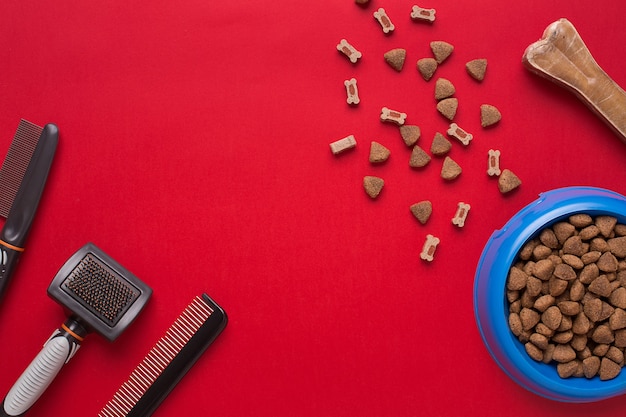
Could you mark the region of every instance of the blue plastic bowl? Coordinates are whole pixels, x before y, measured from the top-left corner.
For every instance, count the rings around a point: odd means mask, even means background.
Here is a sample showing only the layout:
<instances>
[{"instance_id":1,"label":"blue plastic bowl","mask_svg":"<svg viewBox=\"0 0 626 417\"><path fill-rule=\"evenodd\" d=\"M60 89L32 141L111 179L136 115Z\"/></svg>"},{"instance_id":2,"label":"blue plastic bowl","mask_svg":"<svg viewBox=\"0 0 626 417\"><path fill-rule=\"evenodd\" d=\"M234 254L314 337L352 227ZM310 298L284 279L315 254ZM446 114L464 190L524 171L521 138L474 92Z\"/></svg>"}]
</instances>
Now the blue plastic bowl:
<instances>
[{"instance_id":1,"label":"blue plastic bowl","mask_svg":"<svg viewBox=\"0 0 626 417\"><path fill-rule=\"evenodd\" d=\"M508 304L505 293L506 281L510 267L517 259L518 253L527 241L537 236L541 230L576 213L586 213L592 216L609 215L616 217L620 223L626 224L626 197L615 192L603 189L590 187L567 187L543 193L538 199L524 208L511 218L503 228L494 232L486 244L477 267L474 286L474 304L475 316L481 336L490 354L506 374L523 387L545 398L565 402L578 403L598 401L619 395L626 392L626 368L614 379L602 382L597 376L591 379L581 378L560 379L555 365L536 362L528 356L523 345L511 332L508 325Z\"/></svg>"}]
</instances>

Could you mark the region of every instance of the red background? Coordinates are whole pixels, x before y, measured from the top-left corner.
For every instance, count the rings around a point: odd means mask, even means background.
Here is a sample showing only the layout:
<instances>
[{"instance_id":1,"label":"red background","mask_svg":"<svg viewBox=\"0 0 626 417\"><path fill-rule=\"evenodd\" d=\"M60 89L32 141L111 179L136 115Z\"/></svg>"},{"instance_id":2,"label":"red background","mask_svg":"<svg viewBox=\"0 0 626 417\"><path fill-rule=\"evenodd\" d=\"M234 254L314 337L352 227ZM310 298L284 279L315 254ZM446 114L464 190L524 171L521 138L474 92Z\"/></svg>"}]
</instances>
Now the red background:
<instances>
[{"instance_id":1,"label":"red background","mask_svg":"<svg viewBox=\"0 0 626 417\"><path fill-rule=\"evenodd\" d=\"M525 48L540 37L547 25L563 16L572 21L602 67L621 85L626 85L623 17L626 10L622 2L569 0L509 2L436 0L420 6L437 8L435 24L414 23L409 16L413 2L372 0L366 8L351 1L110 1L104 2L57 0L53 2L4 0L0 9L0 154L5 154L21 117L41 125L53 121L60 128L60 144L25 254L0 308L0 390L3 396L65 316L62 308L46 296L46 289L59 268L84 242L94 242L154 289L154 297L132 327L112 344L93 334L28 415L94 416L194 296L206 291L230 314L227 329L153 415L252 416L395 416L623 415L624 397L582 406L552 402L525 391L501 372L483 345L474 321L472 298L474 273L481 251L492 232L544 191L570 185L592 185L624 192L626 146L573 95L528 72L520 63ZM428 149L435 132L444 132L449 123L435 111L434 78L447 77L456 86L459 109L455 121L476 136L467 149L454 142L451 155L465 171L451 184L439 178L440 158L418 172L408 167L409 152L394 126L377 120L382 106L407 112L407 122L422 127L421 145ZM495 180L484 173L489 148L501 149L501 165L514 171L524 182L516 192L502 197ZM431 55L429 41L443 39L456 47L428 84L415 71L416 60ZM478 109L482 102L496 105L504 117L493 129L481 129ZM412 218L408 206L425 198L433 201L434 213L425 227ZM370 141L377 140L392 150L388 163L373 167L367 161ZM483 57L489 61L486 79L480 84L465 74L464 62ZM384 63L383 53L398 46L407 49L407 63L399 74ZM363 175L380 175L387 182L378 200L371 200L362 189ZM358 65L351 65L334 47L344 37L364 53ZM331 154L329 143L354 133L358 148L337 158ZM424 263L418 256L428 232L442 239L432 263ZM358 107L347 106L343 80L357 77L362 101ZM459 200L472 205L465 227L458 230L450 221ZM382 5L397 28L387 37L371 14Z\"/></svg>"}]
</instances>

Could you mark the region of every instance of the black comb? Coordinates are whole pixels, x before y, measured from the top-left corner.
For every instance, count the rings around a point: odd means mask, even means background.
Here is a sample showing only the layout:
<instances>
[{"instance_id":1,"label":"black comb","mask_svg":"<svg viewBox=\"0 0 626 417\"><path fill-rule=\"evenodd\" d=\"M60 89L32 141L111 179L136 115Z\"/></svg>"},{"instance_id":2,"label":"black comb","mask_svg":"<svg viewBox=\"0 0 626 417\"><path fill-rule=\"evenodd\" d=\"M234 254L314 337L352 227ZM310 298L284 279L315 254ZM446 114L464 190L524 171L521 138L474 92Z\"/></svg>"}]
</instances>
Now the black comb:
<instances>
[{"instance_id":1,"label":"black comb","mask_svg":"<svg viewBox=\"0 0 626 417\"><path fill-rule=\"evenodd\" d=\"M227 322L227 317L223 309L218 305L206 294L194 298L163 336L155 345L141 363L134 369L129 378L119 389L112 398L99 413L97 417L148 417L152 414L208 347L223 330Z\"/></svg>"},{"instance_id":2,"label":"black comb","mask_svg":"<svg viewBox=\"0 0 626 417\"><path fill-rule=\"evenodd\" d=\"M70 312L70 316L61 327L52 334L41 351L10 390L4 400L0 416L22 416L43 393L64 365L72 358L87 334L91 331L96 331L111 341L115 340L132 322L142 310L152 293L151 289L109 256L92 244L87 244L74 254L63 266L56 275L48 289L48 294Z\"/></svg>"}]
</instances>

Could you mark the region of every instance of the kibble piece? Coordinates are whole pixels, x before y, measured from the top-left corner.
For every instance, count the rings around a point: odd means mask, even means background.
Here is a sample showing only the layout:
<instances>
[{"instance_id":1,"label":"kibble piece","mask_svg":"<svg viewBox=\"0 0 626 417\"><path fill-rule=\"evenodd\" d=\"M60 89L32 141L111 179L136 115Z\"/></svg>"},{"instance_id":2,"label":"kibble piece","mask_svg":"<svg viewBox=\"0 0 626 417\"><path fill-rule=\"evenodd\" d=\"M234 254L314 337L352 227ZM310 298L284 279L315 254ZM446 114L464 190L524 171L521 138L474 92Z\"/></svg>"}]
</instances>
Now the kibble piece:
<instances>
[{"instance_id":1,"label":"kibble piece","mask_svg":"<svg viewBox=\"0 0 626 417\"><path fill-rule=\"evenodd\" d=\"M453 97L449 97L441 100L437 104L437 109L439 112L441 114L449 120L453 120L456 114L458 107L458 99Z\"/></svg>"},{"instance_id":2,"label":"kibble piece","mask_svg":"<svg viewBox=\"0 0 626 417\"><path fill-rule=\"evenodd\" d=\"M597 216L595 222L599 229L602 235L606 238L610 237L611 234L617 222L616 218L612 216Z\"/></svg>"},{"instance_id":3,"label":"kibble piece","mask_svg":"<svg viewBox=\"0 0 626 417\"><path fill-rule=\"evenodd\" d=\"M574 280L577 276L575 271L574 270L571 266L564 263L556 265L553 275L562 280L569 281Z\"/></svg>"},{"instance_id":4,"label":"kibble piece","mask_svg":"<svg viewBox=\"0 0 626 417\"><path fill-rule=\"evenodd\" d=\"M481 126L485 128L494 125L500 121L502 117L500 112L495 106L487 104L480 105Z\"/></svg>"},{"instance_id":5,"label":"kibble piece","mask_svg":"<svg viewBox=\"0 0 626 417\"><path fill-rule=\"evenodd\" d=\"M596 263L591 263L593 264L586 265L581 271L579 275L579 279L582 284L588 285L599 276L599 269Z\"/></svg>"},{"instance_id":6,"label":"kibble piece","mask_svg":"<svg viewBox=\"0 0 626 417\"><path fill-rule=\"evenodd\" d=\"M534 345L540 349L543 350L547 349L549 342L548 337L542 334L538 333L534 333L529 337L529 341Z\"/></svg>"},{"instance_id":7,"label":"kibble piece","mask_svg":"<svg viewBox=\"0 0 626 417\"><path fill-rule=\"evenodd\" d=\"M583 213L578 213L571 215L568 220L571 224L578 228L583 228L593 224L593 219L589 214Z\"/></svg>"},{"instance_id":8,"label":"kibble piece","mask_svg":"<svg viewBox=\"0 0 626 417\"><path fill-rule=\"evenodd\" d=\"M531 297L536 297L540 295L543 289L543 282L539 279L531 275L528 276L528 277L526 289L526 293Z\"/></svg>"},{"instance_id":9,"label":"kibble piece","mask_svg":"<svg viewBox=\"0 0 626 417\"><path fill-rule=\"evenodd\" d=\"M417 68L420 74L421 74L425 81L429 81L433 76L438 66L437 61L433 58L422 58L417 61Z\"/></svg>"},{"instance_id":10,"label":"kibble piece","mask_svg":"<svg viewBox=\"0 0 626 417\"><path fill-rule=\"evenodd\" d=\"M512 171L508 169L504 169L498 179L498 187L501 193L504 194L508 193L519 187L521 185L521 181Z\"/></svg>"},{"instance_id":11,"label":"kibble piece","mask_svg":"<svg viewBox=\"0 0 626 417\"><path fill-rule=\"evenodd\" d=\"M583 228L580 230L579 235L580 236L582 240L590 240L594 238L600 234L600 230L597 226L593 224Z\"/></svg>"},{"instance_id":12,"label":"kibble piece","mask_svg":"<svg viewBox=\"0 0 626 417\"><path fill-rule=\"evenodd\" d=\"M434 41L430 43L431 49L436 60L439 65L444 61L450 56L454 49L453 45L447 42L443 41Z\"/></svg>"},{"instance_id":13,"label":"kibble piece","mask_svg":"<svg viewBox=\"0 0 626 417\"><path fill-rule=\"evenodd\" d=\"M578 369L578 362L574 360L564 363L559 363L557 366L557 372L561 378L568 378L574 376L574 375Z\"/></svg>"},{"instance_id":14,"label":"kibble piece","mask_svg":"<svg viewBox=\"0 0 626 417\"><path fill-rule=\"evenodd\" d=\"M466 63L466 69L469 75L473 78L478 81L483 81L486 72L487 66L487 59L475 59Z\"/></svg>"},{"instance_id":15,"label":"kibble piece","mask_svg":"<svg viewBox=\"0 0 626 417\"><path fill-rule=\"evenodd\" d=\"M618 364L607 358L602 358L601 363L599 374L601 380L603 381L613 379L618 376L622 368Z\"/></svg>"},{"instance_id":16,"label":"kibble piece","mask_svg":"<svg viewBox=\"0 0 626 417\"><path fill-rule=\"evenodd\" d=\"M561 258L563 262L572 268L576 270L578 270L582 269L585 265L585 264L580 257L570 254L564 254Z\"/></svg>"},{"instance_id":17,"label":"kibble piece","mask_svg":"<svg viewBox=\"0 0 626 417\"><path fill-rule=\"evenodd\" d=\"M452 146L451 142L442 134L436 131L431 147L431 153L436 156L442 156L448 153Z\"/></svg>"},{"instance_id":18,"label":"kibble piece","mask_svg":"<svg viewBox=\"0 0 626 417\"><path fill-rule=\"evenodd\" d=\"M540 234L539 239L544 245L552 249L556 249L559 245L559 242L553 230L549 228L545 228L547 229L542 230Z\"/></svg>"},{"instance_id":19,"label":"kibble piece","mask_svg":"<svg viewBox=\"0 0 626 417\"><path fill-rule=\"evenodd\" d=\"M531 342L527 342L525 345L525 349L529 356L536 361L541 362L543 359L543 351L537 346Z\"/></svg>"},{"instance_id":20,"label":"kibble piece","mask_svg":"<svg viewBox=\"0 0 626 417\"><path fill-rule=\"evenodd\" d=\"M375 164L382 163L388 160L390 154L390 150L383 145L375 141L372 141L370 149L369 162Z\"/></svg>"},{"instance_id":21,"label":"kibble piece","mask_svg":"<svg viewBox=\"0 0 626 417\"><path fill-rule=\"evenodd\" d=\"M562 301L558 303L558 308L560 309L561 313L570 316L575 316L579 314L581 310L580 311L580 307L581 307L579 303L574 301Z\"/></svg>"},{"instance_id":22,"label":"kibble piece","mask_svg":"<svg viewBox=\"0 0 626 417\"><path fill-rule=\"evenodd\" d=\"M363 180L363 185L366 192L373 200L378 197L384 185L384 181L382 178L374 176L365 176Z\"/></svg>"},{"instance_id":23,"label":"kibble piece","mask_svg":"<svg viewBox=\"0 0 626 417\"><path fill-rule=\"evenodd\" d=\"M446 156L443 163L441 171L441 177L446 180L452 180L458 177L462 172L461 168L453 159L448 156Z\"/></svg>"},{"instance_id":24,"label":"kibble piece","mask_svg":"<svg viewBox=\"0 0 626 417\"><path fill-rule=\"evenodd\" d=\"M578 301L582 300L585 294L586 290L584 285L579 279L575 279L572 283L570 287L569 295L571 301Z\"/></svg>"},{"instance_id":25,"label":"kibble piece","mask_svg":"<svg viewBox=\"0 0 626 417\"><path fill-rule=\"evenodd\" d=\"M585 316L589 318L592 322L596 322L600 321L600 318L602 314L602 300L595 298L587 301L584 305L583 309Z\"/></svg>"},{"instance_id":26,"label":"kibble piece","mask_svg":"<svg viewBox=\"0 0 626 417\"><path fill-rule=\"evenodd\" d=\"M596 327L593 332L592 337L591 335L593 341L600 344L609 344L614 341L614 337L613 333L608 325L603 324Z\"/></svg>"},{"instance_id":27,"label":"kibble piece","mask_svg":"<svg viewBox=\"0 0 626 417\"><path fill-rule=\"evenodd\" d=\"M571 346L567 345L557 344L554 351L553 355L553 359L560 363L564 363L572 361L576 358L576 353Z\"/></svg>"},{"instance_id":28,"label":"kibble piece","mask_svg":"<svg viewBox=\"0 0 626 417\"><path fill-rule=\"evenodd\" d=\"M438 78L435 85L435 100L441 100L450 97L455 94L456 91L454 86L448 79L442 78Z\"/></svg>"},{"instance_id":29,"label":"kibble piece","mask_svg":"<svg viewBox=\"0 0 626 417\"><path fill-rule=\"evenodd\" d=\"M552 253L552 250L548 247L544 245L537 245L533 250L532 254L534 259L537 260L541 260L548 259Z\"/></svg>"},{"instance_id":30,"label":"kibble piece","mask_svg":"<svg viewBox=\"0 0 626 417\"><path fill-rule=\"evenodd\" d=\"M574 334L570 343L570 344L574 350L575 350L580 353L578 354L579 358L583 359L581 353L584 352L588 352L586 351L588 339L586 335Z\"/></svg>"},{"instance_id":31,"label":"kibble piece","mask_svg":"<svg viewBox=\"0 0 626 417\"><path fill-rule=\"evenodd\" d=\"M626 328L626 312L620 308L616 308L613 313L609 318L609 325L610 329L614 331Z\"/></svg>"},{"instance_id":32,"label":"kibble piece","mask_svg":"<svg viewBox=\"0 0 626 417\"><path fill-rule=\"evenodd\" d=\"M607 272L617 272L619 264L615 256L610 252L606 252L598 259L597 265L600 271Z\"/></svg>"},{"instance_id":33,"label":"kibble piece","mask_svg":"<svg viewBox=\"0 0 626 417\"><path fill-rule=\"evenodd\" d=\"M330 146L331 152L335 155L339 154L355 147L356 147L356 141L354 135L349 135L349 136L331 143Z\"/></svg>"},{"instance_id":34,"label":"kibble piece","mask_svg":"<svg viewBox=\"0 0 626 417\"><path fill-rule=\"evenodd\" d=\"M572 331L576 334L582 335L586 335L590 328L591 323L590 323L589 319L584 312L580 312L573 321Z\"/></svg>"},{"instance_id":35,"label":"kibble piece","mask_svg":"<svg viewBox=\"0 0 626 417\"><path fill-rule=\"evenodd\" d=\"M514 266L510 268L509 274L507 282L507 289L515 291L524 289L526 287L528 276L523 270Z\"/></svg>"},{"instance_id":36,"label":"kibble piece","mask_svg":"<svg viewBox=\"0 0 626 417\"><path fill-rule=\"evenodd\" d=\"M529 308L523 308L520 312L520 318L522 325L523 330L529 330L533 328L540 321L541 317L539 313Z\"/></svg>"},{"instance_id":37,"label":"kibble piece","mask_svg":"<svg viewBox=\"0 0 626 417\"><path fill-rule=\"evenodd\" d=\"M410 206L410 211L421 224L426 224L432 213L432 204L430 200L425 200L414 204Z\"/></svg>"},{"instance_id":38,"label":"kibble piece","mask_svg":"<svg viewBox=\"0 0 626 417\"><path fill-rule=\"evenodd\" d=\"M619 287L612 292L609 297L609 302L615 307L623 309L626 309L626 288L622 287Z\"/></svg>"},{"instance_id":39,"label":"kibble piece","mask_svg":"<svg viewBox=\"0 0 626 417\"><path fill-rule=\"evenodd\" d=\"M409 166L413 168L421 168L425 166L430 162L431 158L419 145L414 145L410 158L409 162Z\"/></svg>"},{"instance_id":40,"label":"kibble piece","mask_svg":"<svg viewBox=\"0 0 626 417\"><path fill-rule=\"evenodd\" d=\"M561 319L562 321L563 316L558 306L550 306L541 316L541 322L545 324L549 328L553 330L558 329L561 324Z\"/></svg>"},{"instance_id":41,"label":"kibble piece","mask_svg":"<svg viewBox=\"0 0 626 417\"><path fill-rule=\"evenodd\" d=\"M408 125L406 124L399 127L400 133L402 138L404 142L408 147L412 147L419 139L421 135L421 131L419 126L413 125Z\"/></svg>"},{"instance_id":42,"label":"kibble piece","mask_svg":"<svg viewBox=\"0 0 626 417\"><path fill-rule=\"evenodd\" d=\"M616 347L625 348L626 346L626 329L622 329L615 331L615 339L614 344Z\"/></svg>"},{"instance_id":43,"label":"kibble piece","mask_svg":"<svg viewBox=\"0 0 626 417\"><path fill-rule=\"evenodd\" d=\"M618 237L607 240L608 247L612 254L617 257L626 258L626 236L621 236L623 237Z\"/></svg>"},{"instance_id":44,"label":"kibble piece","mask_svg":"<svg viewBox=\"0 0 626 417\"><path fill-rule=\"evenodd\" d=\"M616 347L611 345L605 355L606 358L610 359L614 362L618 364L623 364L624 360L624 354L620 349Z\"/></svg>"},{"instance_id":45,"label":"kibble piece","mask_svg":"<svg viewBox=\"0 0 626 417\"><path fill-rule=\"evenodd\" d=\"M536 333L540 334L548 338L552 336L554 333L554 331L550 329L541 322L536 325L535 329Z\"/></svg>"},{"instance_id":46,"label":"kibble piece","mask_svg":"<svg viewBox=\"0 0 626 417\"><path fill-rule=\"evenodd\" d=\"M602 254L601 252L597 251L589 251L581 256L580 258L584 265L588 265L597 262Z\"/></svg>"},{"instance_id":47,"label":"kibble piece","mask_svg":"<svg viewBox=\"0 0 626 417\"><path fill-rule=\"evenodd\" d=\"M591 356L583 360L583 366L584 374L586 378L591 378L595 376L599 372L601 359L596 356Z\"/></svg>"},{"instance_id":48,"label":"kibble piece","mask_svg":"<svg viewBox=\"0 0 626 417\"><path fill-rule=\"evenodd\" d=\"M384 58L387 63L394 69L399 72L402 70L406 57L406 49L400 48L396 48L391 50L390 50L384 54Z\"/></svg>"},{"instance_id":49,"label":"kibble piece","mask_svg":"<svg viewBox=\"0 0 626 417\"><path fill-rule=\"evenodd\" d=\"M573 337L573 333L571 330L567 330L555 334L552 338L552 341L559 344L569 344Z\"/></svg>"},{"instance_id":50,"label":"kibble piece","mask_svg":"<svg viewBox=\"0 0 626 417\"><path fill-rule=\"evenodd\" d=\"M520 336L523 331L522 321L521 323L520 315L516 313L513 313L509 314L509 321L508 319L510 329L515 336Z\"/></svg>"},{"instance_id":51,"label":"kibble piece","mask_svg":"<svg viewBox=\"0 0 626 417\"><path fill-rule=\"evenodd\" d=\"M543 281L547 281L551 277L554 270L555 266L551 260L547 259L541 259L535 263L533 271L533 275Z\"/></svg>"},{"instance_id":52,"label":"kibble piece","mask_svg":"<svg viewBox=\"0 0 626 417\"><path fill-rule=\"evenodd\" d=\"M557 278L556 277L552 277L548 282L549 294L555 297L557 297L563 294L566 290L568 286L568 282Z\"/></svg>"},{"instance_id":53,"label":"kibble piece","mask_svg":"<svg viewBox=\"0 0 626 417\"><path fill-rule=\"evenodd\" d=\"M609 297L613 290L609 281L606 275L600 275L591 282L588 287L589 291L597 295L604 297Z\"/></svg>"},{"instance_id":54,"label":"kibble piece","mask_svg":"<svg viewBox=\"0 0 626 417\"><path fill-rule=\"evenodd\" d=\"M355 3L360 5L364 5L369 3L369 0L355 0Z\"/></svg>"},{"instance_id":55,"label":"kibble piece","mask_svg":"<svg viewBox=\"0 0 626 417\"><path fill-rule=\"evenodd\" d=\"M576 230L574 226L567 222L556 222L552 228L559 242L562 244L570 237L573 236Z\"/></svg>"},{"instance_id":56,"label":"kibble piece","mask_svg":"<svg viewBox=\"0 0 626 417\"><path fill-rule=\"evenodd\" d=\"M589 245L589 250L594 251L598 251L602 253L603 253L610 250L607 241L603 238L597 237L599 238L596 238L592 239Z\"/></svg>"},{"instance_id":57,"label":"kibble piece","mask_svg":"<svg viewBox=\"0 0 626 417\"><path fill-rule=\"evenodd\" d=\"M540 312L544 312L550 307L554 305L555 305L555 299L556 298L549 294L545 294L537 298L534 303L533 307ZM553 330L555 329L550 329Z\"/></svg>"},{"instance_id":58,"label":"kibble piece","mask_svg":"<svg viewBox=\"0 0 626 417\"><path fill-rule=\"evenodd\" d=\"M567 254L571 254L577 256L582 256L587 250L584 243L580 237L581 236L572 236L566 240L563 244L563 253Z\"/></svg>"}]
</instances>

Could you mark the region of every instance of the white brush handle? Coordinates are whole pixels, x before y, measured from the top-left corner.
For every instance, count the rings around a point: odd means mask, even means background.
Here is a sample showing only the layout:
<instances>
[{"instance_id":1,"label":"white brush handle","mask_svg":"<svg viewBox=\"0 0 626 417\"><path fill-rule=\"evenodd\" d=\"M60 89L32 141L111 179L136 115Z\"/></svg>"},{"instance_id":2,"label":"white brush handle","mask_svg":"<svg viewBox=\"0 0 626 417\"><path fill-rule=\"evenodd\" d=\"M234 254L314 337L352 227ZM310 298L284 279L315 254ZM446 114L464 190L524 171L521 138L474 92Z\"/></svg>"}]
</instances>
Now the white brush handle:
<instances>
[{"instance_id":1,"label":"white brush handle","mask_svg":"<svg viewBox=\"0 0 626 417\"><path fill-rule=\"evenodd\" d=\"M30 407L36 402L54 379L66 362L69 361L80 345L70 336L69 338L62 332L57 329L45 344L40 352L35 358L10 390L4 400L2 411L2 416L15 417L25 414Z\"/></svg>"}]
</instances>

